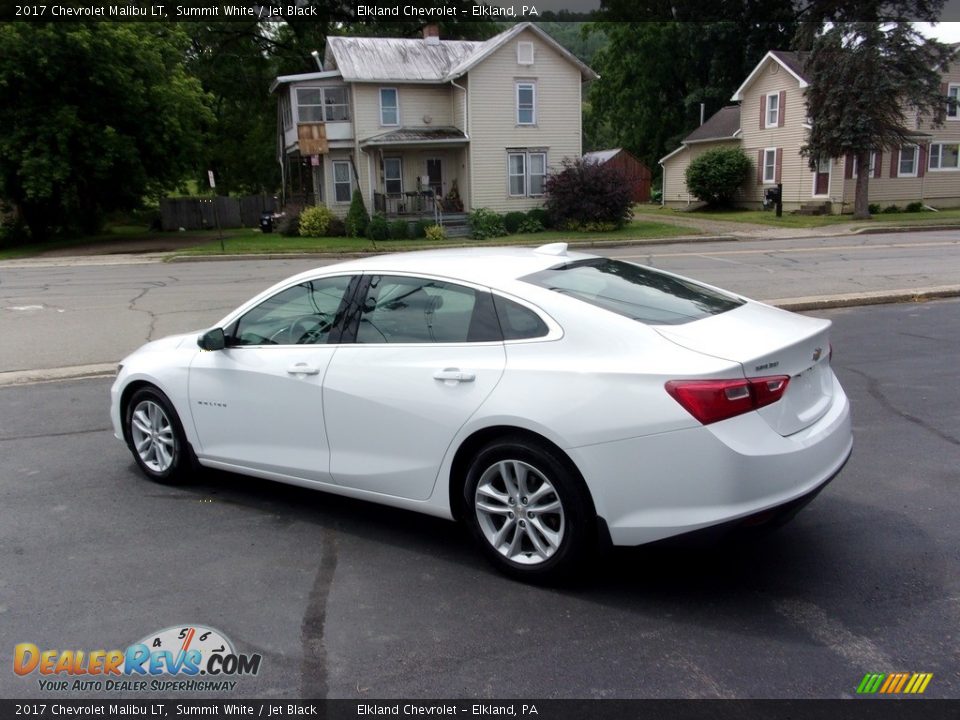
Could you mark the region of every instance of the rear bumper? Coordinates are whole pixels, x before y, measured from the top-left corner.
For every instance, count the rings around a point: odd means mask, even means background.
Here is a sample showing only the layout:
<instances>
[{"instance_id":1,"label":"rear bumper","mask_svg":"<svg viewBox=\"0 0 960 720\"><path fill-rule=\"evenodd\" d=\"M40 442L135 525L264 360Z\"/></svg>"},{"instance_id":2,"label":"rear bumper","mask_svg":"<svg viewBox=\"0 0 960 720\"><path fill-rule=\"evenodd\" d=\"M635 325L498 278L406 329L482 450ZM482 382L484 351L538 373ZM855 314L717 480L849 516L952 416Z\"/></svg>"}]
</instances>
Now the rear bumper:
<instances>
[{"instance_id":1,"label":"rear bumper","mask_svg":"<svg viewBox=\"0 0 960 720\"><path fill-rule=\"evenodd\" d=\"M599 515L606 521L613 545L638 545L721 525L742 524L770 512L796 512L838 474L853 450L849 402L835 378L833 401L827 412L814 425L787 437L778 435L758 413L750 413L719 423L645 437L570 449L569 453L583 473Z\"/></svg>"}]
</instances>

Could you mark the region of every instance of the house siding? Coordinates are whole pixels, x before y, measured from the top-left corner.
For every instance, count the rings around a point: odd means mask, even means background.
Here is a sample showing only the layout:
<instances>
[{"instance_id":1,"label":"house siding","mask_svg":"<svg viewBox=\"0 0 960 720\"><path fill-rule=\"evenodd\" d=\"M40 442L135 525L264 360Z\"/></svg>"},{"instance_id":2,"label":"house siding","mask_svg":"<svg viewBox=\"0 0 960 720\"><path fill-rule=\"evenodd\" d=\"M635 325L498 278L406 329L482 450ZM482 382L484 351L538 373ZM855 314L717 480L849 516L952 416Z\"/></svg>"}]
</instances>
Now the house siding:
<instances>
[{"instance_id":1,"label":"house siding","mask_svg":"<svg viewBox=\"0 0 960 720\"><path fill-rule=\"evenodd\" d=\"M915 178L890 178L891 150L884 150L881 160L881 174L879 178L871 177L868 186L869 202L884 207L894 204L902 207L913 202L922 202L938 208L960 207L960 170L930 170L929 165L929 153L925 154L926 160L923 176ZM924 143L960 143L960 117L947 119L940 128L933 128L928 118L921 119L917 129L932 136ZM944 85L960 84L960 62L955 64L941 76ZM851 207L854 201L856 178L844 179L844 198L846 206Z\"/></svg>"},{"instance_id":2,"label":"house siding","mask_svg":"<svg viewBox=\"0 0 960 720\"><path fill-rule=\"evenodd\" d=\"M783 188L783 203L786 208L795 209L803 204L825 201L843 203L842 167L835 159L832 163L829 189L826 196L813 196L814 175L810 169L808 160L800 154L800 148L807 140L805 96L797 79L773 59L767 59L754 81L744 91L741 106L741 145L752 162L756 163L760 151L770 148L780 148L782 153L780 178ZM761 104L765 104L767 94L784 91L784 103L780 110L783 120L781 127L761 128ZM757 207L762 203L764 190L776 183L758 184L756 168L743 188L743 205Z\"/></svg>"},{"instance_id":3,"label":"house siding","mask_svg":"<svg viewBox=\"0 0 960 720\"><path fill-rule=\"evenodd\" d=\"M685 171L695 159L710 150L721 148L737 148L740 144L735 140L716 140L718 141L696 143L685 146L683 150L669 158L662 164L663 170L663 204L669 207L680 207L699 202L688 190L685 179Z\"/></svg>"},{"instance_id":4,"label":"house siding","mask_svg":"<svg viewBox=\"0 0 960 720\"><path fill-rule=\"evenodd\" d=\"M473 181L469 190L472 208L485 207L501 212L524 210L542 205L543 197L512 197L508 195L507 148L546 149L549 169L557 169L564 158L581 157L580 110L580 71L532 32L523 31L469 72L469 124L472 129L469 158ZM534 80L536 84L536 126L518 126L516 122L515 84L516 80ZM533 65L518 65L517 60L517 42L530 42L534 44L535 61Z\"/></svg>"}]
</instances>

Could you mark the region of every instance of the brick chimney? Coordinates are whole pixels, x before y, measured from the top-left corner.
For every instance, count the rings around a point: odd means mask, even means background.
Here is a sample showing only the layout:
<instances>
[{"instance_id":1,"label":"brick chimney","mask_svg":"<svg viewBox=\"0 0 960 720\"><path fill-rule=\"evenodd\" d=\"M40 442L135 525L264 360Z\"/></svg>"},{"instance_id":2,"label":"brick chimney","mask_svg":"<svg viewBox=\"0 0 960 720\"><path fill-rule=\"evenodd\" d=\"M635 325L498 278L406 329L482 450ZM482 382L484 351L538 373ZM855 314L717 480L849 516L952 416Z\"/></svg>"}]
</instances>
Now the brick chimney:
<instances>
[{"instance_id":1,"label":"brick chimney","mask_svg":"<svg viewBox=\"0 0 960 720\"><path fill-rule=\"evenodd\" d=\"M440 42L439 29L439 25L435 23L431 23L423 26L423 36L424 40L427 45L438 45Z\"/></svg>"}]
</instances>

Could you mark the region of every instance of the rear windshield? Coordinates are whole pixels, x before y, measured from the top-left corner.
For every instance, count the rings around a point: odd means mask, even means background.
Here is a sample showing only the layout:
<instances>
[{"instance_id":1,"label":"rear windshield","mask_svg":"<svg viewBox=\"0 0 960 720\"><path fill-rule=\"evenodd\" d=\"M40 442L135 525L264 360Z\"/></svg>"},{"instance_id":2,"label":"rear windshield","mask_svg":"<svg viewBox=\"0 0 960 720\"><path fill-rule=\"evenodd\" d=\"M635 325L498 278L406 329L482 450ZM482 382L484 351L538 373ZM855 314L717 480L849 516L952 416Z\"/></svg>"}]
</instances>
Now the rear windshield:
<instances>
[{"instance_id":1,"label":"rear windshield","mask_svg":"<svg viewBox=\"0 0 960 720\"><path fill-rule=\"evenodd\" d=\"M653 325L678 325L722 313L742 305L743 301L703 286L629 263L605 258L592 258L561 265L523 277L524 281L583 301L629 318Z\"/></svg>"}]
</instances>

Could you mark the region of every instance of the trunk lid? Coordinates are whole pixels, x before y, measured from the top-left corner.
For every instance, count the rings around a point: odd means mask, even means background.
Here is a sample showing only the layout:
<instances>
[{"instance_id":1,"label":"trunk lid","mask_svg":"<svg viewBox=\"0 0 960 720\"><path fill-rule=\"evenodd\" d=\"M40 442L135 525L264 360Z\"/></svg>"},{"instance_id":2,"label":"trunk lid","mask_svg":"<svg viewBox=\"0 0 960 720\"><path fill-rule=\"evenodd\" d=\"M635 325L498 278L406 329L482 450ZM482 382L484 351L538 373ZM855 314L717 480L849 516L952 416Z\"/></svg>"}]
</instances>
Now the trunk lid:
<instances>
[{"instance_id":1,"label":"trunk lid","mask_svg":"<svg viewBox=\"0 0 960 720\"><path fill-rule=\"evenodd\" d=\"M789 376L790 382L781 400L756 411L781 435L791 435L811 425L828 411L833 398L833 376L829 362L829 335L830 321L806 317L755 302L748 302L738 308L697 321L675 326L653 326L663 337L690 350L739 363L746 377Z\"/></svg>"}]
</instances>

